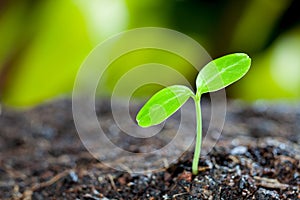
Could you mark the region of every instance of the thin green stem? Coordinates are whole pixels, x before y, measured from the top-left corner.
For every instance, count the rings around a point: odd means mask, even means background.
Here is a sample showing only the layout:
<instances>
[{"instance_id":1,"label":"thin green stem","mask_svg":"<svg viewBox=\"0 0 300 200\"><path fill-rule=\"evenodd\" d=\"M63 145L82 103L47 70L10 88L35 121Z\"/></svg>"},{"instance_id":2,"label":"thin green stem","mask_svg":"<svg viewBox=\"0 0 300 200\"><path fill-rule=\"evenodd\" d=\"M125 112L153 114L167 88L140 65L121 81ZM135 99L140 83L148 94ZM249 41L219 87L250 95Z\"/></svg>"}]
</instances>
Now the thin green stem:
<instances>
[{"instance_id":1,"label":"thin green stem","mask_svg":"<svg viewBox=\"0 0 300 200\"><path fill-rule=\"evenodd\" d=\"M196 132L197 130L196 137L195 150L193 159L192 168L192 173L195 175L199 174L198 173L198 166L200 154L201 149L202 135L202 121L201 112L200 101L201 95L197 95L199 94L197 93L195 98L194 99L196 111L196 117L197 127Z\"/></svg>"}]
</instances>

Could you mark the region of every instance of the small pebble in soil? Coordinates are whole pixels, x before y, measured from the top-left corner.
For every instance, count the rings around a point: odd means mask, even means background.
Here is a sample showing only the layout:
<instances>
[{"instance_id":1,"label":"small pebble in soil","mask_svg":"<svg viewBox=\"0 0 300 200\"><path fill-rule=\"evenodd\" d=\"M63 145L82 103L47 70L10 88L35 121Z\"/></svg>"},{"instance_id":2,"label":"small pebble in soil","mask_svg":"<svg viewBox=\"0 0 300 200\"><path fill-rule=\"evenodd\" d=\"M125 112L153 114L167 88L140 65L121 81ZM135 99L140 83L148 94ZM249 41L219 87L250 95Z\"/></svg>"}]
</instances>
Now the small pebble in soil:
<instances>
[{"instance_id":1,"label":"small pebble in soil","mask_svg":"<svg viewBox=\"0 0 300 200\"><path fill-rule=\"evenodd\" d=\"M76 173L74 171L70 171L69 173L69 177L70 176L72 181L75 182L79 181L78 180L78 177Z\"/></svg>"},{"instance_id":2,"label":"small pebble in soil","mask_svg":"<svg viewBox=\"0 0 300 200\"><path fill-rule=\"evenodd\" d=\"M255 193L254 195L256 199L272 200L280 200L279 194L274 190L268 190L263 188L259 188Z\"/></svg>"},{"instance_id":3,"label":"small pebble in soil","mask_svg":"<svg viewBox=\"0 0 300 200\"><path fill-rule=\"evenodd\" d=\"M246 153L247 151L247 147L243 146L238 146L236 147L231 150L231 154L236 155L241 155Z\"/></svg>"}]
</instances>

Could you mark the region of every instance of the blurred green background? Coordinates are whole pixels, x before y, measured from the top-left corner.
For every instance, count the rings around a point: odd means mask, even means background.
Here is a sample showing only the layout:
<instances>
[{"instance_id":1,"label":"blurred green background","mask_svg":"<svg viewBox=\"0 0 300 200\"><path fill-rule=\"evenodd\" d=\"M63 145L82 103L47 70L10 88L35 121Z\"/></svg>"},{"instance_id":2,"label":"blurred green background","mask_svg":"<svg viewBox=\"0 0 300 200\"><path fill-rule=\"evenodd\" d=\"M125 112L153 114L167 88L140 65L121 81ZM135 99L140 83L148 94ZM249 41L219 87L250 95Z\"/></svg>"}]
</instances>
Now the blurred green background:
<instances>
[{"instance_id":1,"label":"blurred green background","mask_svg":"<svg viewBox=\"0 0 300 200\"><path fill-rule=\"evenodd\" d=\"M253 60L252 68L245 78L227 89L228 96L232 98L239 98L252 101L258 99L281 99L300 100L300 1L294 0L248 0L244 1L224 0L146 0L142 1L130 0L26 0L19 1L0 0L0 101L5 104L13 106L32 106L49 99L65 95L70 96L78 69L90 51L102 41L119 32L133 28L149 26L170 28L188 35L203 45L210 55L214 58L233 52L247 52ZM188 65L183 61L165 52L146 50L120 59L113 64L115 67L110 70L105 81L101 82L107 90L103 93L109 93L118 78L136 64L141 64L149 62L157 62L176 67ZM189 80L192 85L196 74L194 70L180 67L181 71ZM154 91L156 87L145 87L150 91ZM141 95L149 93L140 92Z\"/></svg>"}]
</instances>

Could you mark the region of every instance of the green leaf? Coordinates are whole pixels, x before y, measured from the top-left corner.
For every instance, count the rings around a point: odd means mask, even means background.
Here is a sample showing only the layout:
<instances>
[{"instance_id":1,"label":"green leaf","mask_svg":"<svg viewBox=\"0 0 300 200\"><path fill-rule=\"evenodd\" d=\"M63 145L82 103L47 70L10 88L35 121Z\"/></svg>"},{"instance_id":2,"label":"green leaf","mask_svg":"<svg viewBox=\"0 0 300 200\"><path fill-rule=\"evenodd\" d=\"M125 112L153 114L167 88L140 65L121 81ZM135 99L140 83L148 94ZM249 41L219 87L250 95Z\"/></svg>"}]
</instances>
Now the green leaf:
<instances>
[{"instance_id":1,"label":"green leaf","mask_svg":"<svg viewBox=\"0 0 300 200\"><path fill-rule=\"evenodd\" d=\"M251 60L247 54L241 53L233 53L235 54L230 54L216 59L208 63L199 73L196 80L197 92L201 94L208 92L213 92L222 89L243 77L249 69L251 64Z\"/></svg>"},{"instance_id":2,"label":"green leaf","mask_svg":"<svg viewBox=\"0 0 300 200\"><path fill-rule=\"evenodd\" d=\"M142 108L137 115L136 119L139 126L143 127L147 127L161 123L179 109L188 99L190 97L194 95L192 91L188 87L180 85L176 85L168 87L161 90L154 95Z\"/></svg>"}]
</instances>

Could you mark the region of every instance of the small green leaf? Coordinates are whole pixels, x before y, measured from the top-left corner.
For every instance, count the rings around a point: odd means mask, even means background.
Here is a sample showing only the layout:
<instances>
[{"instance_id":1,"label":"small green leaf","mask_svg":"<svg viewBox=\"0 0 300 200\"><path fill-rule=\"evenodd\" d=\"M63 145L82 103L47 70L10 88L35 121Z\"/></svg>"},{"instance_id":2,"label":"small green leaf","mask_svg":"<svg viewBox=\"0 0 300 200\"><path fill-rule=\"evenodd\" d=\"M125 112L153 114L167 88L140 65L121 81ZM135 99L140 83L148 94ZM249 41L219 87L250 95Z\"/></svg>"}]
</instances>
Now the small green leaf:
<instances>
[{"instance_id":1,"label":"small green leaf","mask_svg":"<svg viewBox=\"0 0 300 200\"><path fill-rule=\"evenodd\" d=\"M213 92L222 89L243 77L249 69L251 64L251 60L247 54L241 53L235 53L233 54L227 55L216 59L208 63L199 73L196 80L197 92L201 94L208 92Z\"/></svg>"},{"instance_id":2,"label":"small green leaf","mask_svg":"<svg viewBox=\"0 0 300 200\"><path fill-rule=\"evenodd\" d=\"M190 97L194 95L193 93L188 87L180 85L175 85L173 86L167 87L161 90L154 95L142 108L137 115L136 119L138 123L139 126L143 127L147 127L161 123L179 109L188 99Z\"/></svg>"}]
</instances>

